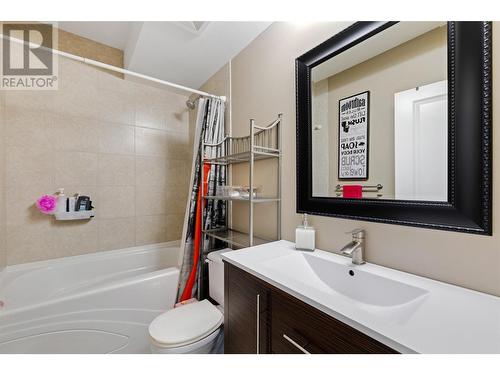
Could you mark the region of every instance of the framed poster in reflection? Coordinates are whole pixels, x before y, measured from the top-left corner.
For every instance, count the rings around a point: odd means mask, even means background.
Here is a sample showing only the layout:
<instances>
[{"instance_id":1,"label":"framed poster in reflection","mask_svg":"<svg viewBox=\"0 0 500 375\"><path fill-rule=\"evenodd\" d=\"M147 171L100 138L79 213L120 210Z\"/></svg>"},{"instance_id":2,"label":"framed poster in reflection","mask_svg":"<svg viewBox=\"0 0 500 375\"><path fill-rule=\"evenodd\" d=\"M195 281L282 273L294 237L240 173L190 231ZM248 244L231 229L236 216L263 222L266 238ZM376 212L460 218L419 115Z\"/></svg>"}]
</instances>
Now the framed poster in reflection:
<instances>
[{"instance_id":1,"label":"framed poster in reflection","mask_svg":"<svg viewBox=\"0 0 500 375\"><path fill-rule=\"evenodd\" d=\"M370 92L366 91L339 100L339 108L338 167L338 180L364 180L368 179L369 167L369 106Z\"/></svg>"}]
</instances>

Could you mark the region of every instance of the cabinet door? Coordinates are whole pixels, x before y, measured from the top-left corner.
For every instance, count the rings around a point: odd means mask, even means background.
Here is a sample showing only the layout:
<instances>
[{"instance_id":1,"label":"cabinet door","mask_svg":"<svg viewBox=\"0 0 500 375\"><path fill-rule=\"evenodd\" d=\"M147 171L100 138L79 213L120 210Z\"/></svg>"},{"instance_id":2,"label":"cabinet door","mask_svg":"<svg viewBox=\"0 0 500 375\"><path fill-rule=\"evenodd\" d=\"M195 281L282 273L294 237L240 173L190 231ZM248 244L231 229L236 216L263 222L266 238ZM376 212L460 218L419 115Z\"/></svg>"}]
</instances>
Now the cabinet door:
<instances>
[{"instance_id":1,"label":"cabinet door","mask_svg":"<svg viewBox=\"0 0 500 375\"><path fill-rule=\"evenodd\" d=\"M271 337L270 352L282 354L318 353L343 354L396 353L394 350L351 327L335 319L315 308L283 292L273 289L271 296Z\"/></svg>"},{"instance_id":2,"label":"cabinet door","mask_svg":"<svg viewBox=\"0 0 500 375\"><path fill-rule=\"evenodd\" d=\"M267 316L268 308L268 290L258 280L247 273L225 262L225 299L224 346L226 354L262 354L268 352L269 333Z\"/></svg>"}]
</instances>

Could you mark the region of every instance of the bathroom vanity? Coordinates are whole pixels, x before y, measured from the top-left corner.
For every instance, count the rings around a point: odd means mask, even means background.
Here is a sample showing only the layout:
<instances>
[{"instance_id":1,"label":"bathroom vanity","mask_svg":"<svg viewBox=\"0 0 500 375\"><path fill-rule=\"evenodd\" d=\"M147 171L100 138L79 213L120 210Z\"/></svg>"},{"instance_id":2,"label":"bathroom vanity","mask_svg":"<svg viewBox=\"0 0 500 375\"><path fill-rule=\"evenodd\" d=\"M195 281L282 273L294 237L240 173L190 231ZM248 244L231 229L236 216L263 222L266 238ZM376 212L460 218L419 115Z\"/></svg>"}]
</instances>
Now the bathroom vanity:
<instances>
[{"instance_id":1,"label":"bathroom vanity","mask_svg":"<svg viewBox=\"0 0 500 375\"><path fill-rule=\"evenodd\" d=\"M288 241L278 241L222 254L225 265L225 353L280 353L366 353L500 353L500 298L372 264L352 265L351 259L324 251L302 252L294 249L294 244Z\"/></svg>"},{"instance_id":2,"label":"bathroom vanity","mask_svg":"<svg viewBox=\"0 0 500 375\"><path fill-rule=\"evenodd\" d=\"M265 354L269 353L282 354L318 354L335 353L344 354L397 353L396 351L283 291L226 262L225 266L226 284L225 300L228 301L225 313L225 353Z\"/></svg>"}]
</instances>

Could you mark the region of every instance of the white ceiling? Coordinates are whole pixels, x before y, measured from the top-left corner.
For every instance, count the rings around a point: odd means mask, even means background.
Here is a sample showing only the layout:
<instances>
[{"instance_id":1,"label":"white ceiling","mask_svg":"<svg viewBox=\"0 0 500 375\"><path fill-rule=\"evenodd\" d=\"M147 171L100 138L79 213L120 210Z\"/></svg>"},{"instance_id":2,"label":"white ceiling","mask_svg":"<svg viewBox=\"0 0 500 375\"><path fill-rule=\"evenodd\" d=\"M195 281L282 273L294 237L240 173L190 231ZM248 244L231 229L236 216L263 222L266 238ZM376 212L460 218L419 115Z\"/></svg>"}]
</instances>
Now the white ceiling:
<instances>
[{"instance_id":1,"label":"white ceiling","mask_svg":"<svg viewBox=\"0 0 500 375\"><path fill-rule=\"evenodd\" d=\"M73 33L123 50L125 57L125 68L133 71L194 88L198 88L216 72L243 49L263 31L269 26L271 22L221 22L215 21L199 22L195 21L171 22L58 22L58 27L62 29Z\"/></svg>"}]
</instances>

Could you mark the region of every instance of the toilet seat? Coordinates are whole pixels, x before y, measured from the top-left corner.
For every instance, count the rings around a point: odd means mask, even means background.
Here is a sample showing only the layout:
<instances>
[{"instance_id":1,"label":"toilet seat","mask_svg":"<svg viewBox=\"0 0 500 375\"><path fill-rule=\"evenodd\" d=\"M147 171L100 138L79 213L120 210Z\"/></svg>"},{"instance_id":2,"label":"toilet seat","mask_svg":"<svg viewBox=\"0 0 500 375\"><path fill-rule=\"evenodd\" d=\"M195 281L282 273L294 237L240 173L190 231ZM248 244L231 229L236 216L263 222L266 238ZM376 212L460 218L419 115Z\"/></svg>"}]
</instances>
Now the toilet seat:
<instances>
[{"instance_id":1,"label":"toilet seat","mask_svg":"<svg viewBox=\"0 0 500 375\"><path fill-rule=\"evenodd\" d=\"M189 345L201 340L215 332L220 327L223 322L223 314L211 303L207 299L202 301L182 306L168 311L155 318L149 327L149 333L155 345L162 348L172 348Z\"/></svg>"}]
</instances>

